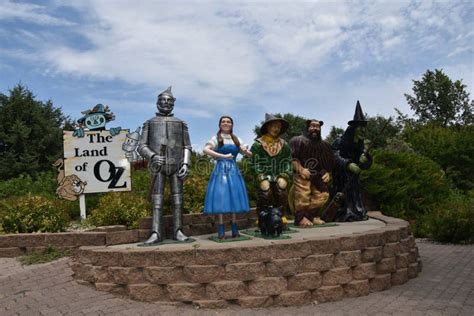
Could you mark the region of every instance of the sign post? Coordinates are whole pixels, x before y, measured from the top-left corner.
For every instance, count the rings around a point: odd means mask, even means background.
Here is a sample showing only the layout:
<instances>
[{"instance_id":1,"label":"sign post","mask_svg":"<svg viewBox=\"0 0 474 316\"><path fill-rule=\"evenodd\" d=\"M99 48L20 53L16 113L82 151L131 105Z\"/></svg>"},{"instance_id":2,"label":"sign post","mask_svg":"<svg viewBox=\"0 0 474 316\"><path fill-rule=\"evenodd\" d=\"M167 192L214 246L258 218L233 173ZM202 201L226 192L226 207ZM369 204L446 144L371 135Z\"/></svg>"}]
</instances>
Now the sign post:
<instances>
[{"instance_id":1,"label":"sign post","mask_svg":"<svg viewBox=\"0 0 474 316\"><path fill-rule=\"evenodd\" d=\"M80 194L79 197L80 211L80 215L81 219L86 219L86 209L85 194Z\"/></svg>"}]
</instances>

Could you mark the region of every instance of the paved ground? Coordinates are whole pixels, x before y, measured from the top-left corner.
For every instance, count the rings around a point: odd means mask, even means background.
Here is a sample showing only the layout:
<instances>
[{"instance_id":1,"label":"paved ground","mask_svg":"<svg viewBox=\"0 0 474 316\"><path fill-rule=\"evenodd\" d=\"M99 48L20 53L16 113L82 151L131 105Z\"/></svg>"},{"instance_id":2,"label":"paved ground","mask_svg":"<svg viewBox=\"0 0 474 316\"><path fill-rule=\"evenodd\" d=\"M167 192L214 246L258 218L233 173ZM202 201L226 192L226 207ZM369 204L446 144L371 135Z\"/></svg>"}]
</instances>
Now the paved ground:
<instances>
[{"instance_id":1,"label":"paved ground","mask_svg":"<svg viewBox=\"0 0 474 316\"><path fill-rule=\"evenodd\" d=\"M343 300L338 302L287 308L253 309L244 309L234 308L223 310L196 310L192 306L152 304L137 302L96 291L92 288L77 284L71 277L72 272L69 267L70 259L62 259L52 263L23 267L14 259L0 258L0 315L172 315L185 313L187 315L391 315L474 315L474 246L439 245L419 240L417 242L423 263L423 272L416 278L403 285L394 287L387 291L370 294L369 296Z\"/></svg>"}]
</instances>

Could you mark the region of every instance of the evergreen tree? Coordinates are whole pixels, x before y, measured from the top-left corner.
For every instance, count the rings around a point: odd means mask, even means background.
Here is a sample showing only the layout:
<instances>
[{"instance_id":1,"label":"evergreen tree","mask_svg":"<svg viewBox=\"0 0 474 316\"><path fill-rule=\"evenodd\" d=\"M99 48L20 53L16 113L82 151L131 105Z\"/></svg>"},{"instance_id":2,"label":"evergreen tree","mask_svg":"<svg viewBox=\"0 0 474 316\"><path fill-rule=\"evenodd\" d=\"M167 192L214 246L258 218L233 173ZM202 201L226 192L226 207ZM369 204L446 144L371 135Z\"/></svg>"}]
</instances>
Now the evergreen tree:
<instances>
[{"instance_id":1,"label":"evergreen tree","mask_svg":"<svg viewBox=\"0 0 474 316\"><path fill-rule=\"evenodd\" d=\"M331 126L331 127L330 131L328 135L325 139L329 144L332 144L337 138L342 136L344 132L344 129L339 127Z\"/></svg>"},{"instance_id":2,"label":"evergreen tree","mask_svg":"<svg viewBox=\"0 0 474 316\"><path fill-rule=\"evenodd\" d=\"M55 108L50 100L45 102L37 101L32 93L24 85L19 84L9 91L9 96L0 93L0 143L4 143L0 152L0 179L5 180L24 174L35 176L38 172L50 170L52 162L63 155L62 136L62 129L65 125L70 126L70 121L59 108Z\"/></svg>"}]
</instances>

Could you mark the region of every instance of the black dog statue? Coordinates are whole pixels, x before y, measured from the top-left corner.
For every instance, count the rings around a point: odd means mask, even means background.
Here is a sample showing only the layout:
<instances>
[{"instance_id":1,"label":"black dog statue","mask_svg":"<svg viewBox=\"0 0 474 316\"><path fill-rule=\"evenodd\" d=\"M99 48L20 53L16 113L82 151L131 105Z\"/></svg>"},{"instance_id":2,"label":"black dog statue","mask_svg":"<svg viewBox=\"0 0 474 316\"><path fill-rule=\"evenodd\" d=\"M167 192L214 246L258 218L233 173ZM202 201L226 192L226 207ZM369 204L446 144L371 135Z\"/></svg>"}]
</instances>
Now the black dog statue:
<instances>
[{"instance_id":1,"label":"black dog statue","mask_svg":"<svg viewBox=\"0 0 474 316\"><path fill-rule=\"evenodd\" d=\"M261 210L258 215L258 222L260 231L263 236L274 237L278 237L282 232L283 227L282 220L282 215L281 210L282 209L270 206L265 209Z\"/></svg>"}]
</instances>

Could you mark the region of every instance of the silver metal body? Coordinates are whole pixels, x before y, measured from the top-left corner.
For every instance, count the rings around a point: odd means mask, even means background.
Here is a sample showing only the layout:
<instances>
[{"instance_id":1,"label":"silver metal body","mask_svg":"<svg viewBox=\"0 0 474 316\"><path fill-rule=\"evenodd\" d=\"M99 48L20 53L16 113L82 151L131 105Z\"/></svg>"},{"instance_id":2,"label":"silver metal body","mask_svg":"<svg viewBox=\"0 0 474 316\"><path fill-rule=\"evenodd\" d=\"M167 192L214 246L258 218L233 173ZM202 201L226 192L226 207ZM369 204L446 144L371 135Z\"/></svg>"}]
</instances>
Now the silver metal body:
<instances>
[{"instance_id":1,"label":"silver metal body","mask_svg":"<svg viewBox=\"0 0 474 316\"><path fill-rule=\"evenodd\" d=\"M161 155L165 157L165 161L161 168L168 176L178 171L182 164L190 164L190 156L191 148L187 125L178 118L171 116L164 116L158 115L144 123L140 144L138 148L140 155L150 161L154 155Z\"/></svg>"},{"instance_id":2,"label":"silver metal body","mask_svg":"<svg viewBox=\"0 0 474 316\"><path fill-rule=\"evenodd\" d=\"M153 207L153 215L152 234L149 239L145 243L145 245L158 243L162 240L163 234L162 221L164 190L167 179L169 180L171 189L173 224L173 239L183 241L188 239L182 231L183 197L183 180L187 173L187 168L190 164L191 160L191 144L187 126L185 122L175 117L171 113L174 106L174 99L171 93L171 88L169 88L158 96L157 106L159 111L155 117L145 122L143 128L138 150L141 156L148 160L150 172L152 173L152 182L151 195ZM163 102L163 96L166 97ZM154 158L159 158L159 161Z\"/></svg>"}]
</instances>

